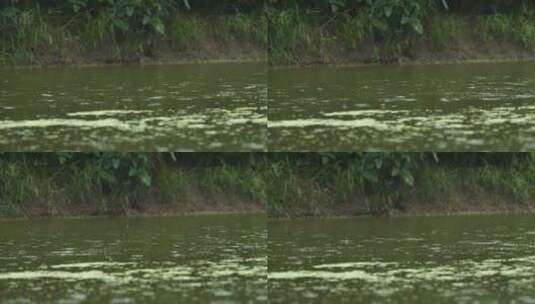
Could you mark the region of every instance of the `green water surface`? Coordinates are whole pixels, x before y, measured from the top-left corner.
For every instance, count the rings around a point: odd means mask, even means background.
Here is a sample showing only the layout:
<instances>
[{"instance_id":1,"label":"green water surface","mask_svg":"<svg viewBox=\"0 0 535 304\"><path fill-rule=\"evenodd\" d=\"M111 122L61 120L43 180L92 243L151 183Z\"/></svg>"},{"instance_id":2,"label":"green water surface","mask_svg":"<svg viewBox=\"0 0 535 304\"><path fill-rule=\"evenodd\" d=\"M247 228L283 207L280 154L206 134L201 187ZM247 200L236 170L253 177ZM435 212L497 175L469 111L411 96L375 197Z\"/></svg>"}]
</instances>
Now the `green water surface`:
<instances>
[{"instance_id":1,"label":"green water surface","mask_svg":"<svg viewBox=\"0 0 535 304\"><path fill-rule=\"evenodd\" d=\"M535 217L531 215L495 216L464 216L446 217L374 218L326 220L274 221L269 223L269 295L271 303L475 303L535 303Z\"/></svg>"},{"instance_id":2,"label":"green water surface","mask_svg":"<svg viewBox=\"0 0 535 304\"><path fill-rule=\"evenodd\" d=\"M0 303L267 303L267 292L266 221L263 215L225 215L189 217L110 219L12 221L0 222Z\"/></svg>"},{"instance_id":3,"label":"green water surface","mask_svg":"<svg viewBox=\"0 0 535 304\"><path fill-rule=\"evenodd\" d=\"M269 149L275 151L370 151L377 150L400 151L510 151L535 150L535 62L520 62L516 63L454 64L419 66L392 66L285 68L269 71Z\"/></svg>"},{"instance_id":4,"label":"green water surface","mask_svg":"<svg viewBox=\"0 0 535 304\"><path fill-rule=\"evenodd\" d=\"M104 67L24 69L0 69L0 150L7 151L160 151L253 151L265 149L267 116L267 89L265 65L259 63L233 64L200 64L157 66L113 66Z\"/></svg>"}]
</instances>

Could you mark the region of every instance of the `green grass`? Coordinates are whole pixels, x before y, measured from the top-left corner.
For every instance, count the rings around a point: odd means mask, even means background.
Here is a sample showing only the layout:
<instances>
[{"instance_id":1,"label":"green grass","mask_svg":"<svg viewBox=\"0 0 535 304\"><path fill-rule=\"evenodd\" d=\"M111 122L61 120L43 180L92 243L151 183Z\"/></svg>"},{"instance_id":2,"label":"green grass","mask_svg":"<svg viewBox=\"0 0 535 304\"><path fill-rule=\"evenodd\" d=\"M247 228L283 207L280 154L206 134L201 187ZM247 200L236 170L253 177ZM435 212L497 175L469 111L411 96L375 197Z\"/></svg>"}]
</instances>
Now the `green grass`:
<instances>
[{"instance_id":1,"label":"green grass","mask_svg":"<svg viewBox=\"0 0 535 304\"><path fill-rule=\"evenodd\" d=\"M459 171L455 168L449 168L425 165L419 173L417 181L417 186L415 186L416 195L418 196L418 200L425 204L431 204L434 202L448 202L454 191L458 191L458 185L456 182L459 178Z\"/></svg>"},{"instance_id":2,"label":"green grass","mask_svg":"<svg viewBox=\"0 0 535 304\"><path fill-rule=\"evenodd\" d=\"M286 157L282 157L274 160L270 158L265 160L263 169L266 183L266 192L268 195L268 213L274 217L287 215L291 213L290 209L295 205L301 204L306 193L310 193L313 188L313 181L309 179L304 181L298 176L296 164Z\"/></svg>"},{"instance_id":3,"label":"green grass","mask_svg":"<svg viewBox=\"0 0 535 304\"><path fill-rule=\"evenodd\" d=\"M306 29L308 24L301 20L299 14L293 10L288 10L278 11L274 10L272 11L268 11L269 25L268 29L269 37L269 50L270 62L273 64L288 64L297 62L300 55L297 51L299 46L303 41L307 41L309 36Z\"/></svg>"},{"instance_id":4,"label":"green grass","mask_svg":"<svg viewBox=\"0 0 535 304\"><path fill-rule=\"evenodd\" d=\"M469 154L460 153L455 161L441 160L441 154L438 162L429 157L418 165L411 165L410 169L415 178L414 185L403 185L395 175L381 173L377 182L364 178L363 161L355 157L339 162L341 158L336 156L338 162L321 165L316 161L279 156L270 160L266 170L266 183L269 200L268 209L269 215L276 217L322 216L344 212L339 206L346 209L347 203L353 204L356 209L373 214L383 214L395 209L410 209L413 204L436 210L452 211L471 208L471 197L495 197L514 205L522 206L533 202L535 179L535 158L528 155L515 155L499 156L509 160L503 163L480 163ZM492 203L484 201L476 204L474 208L484 208ZM491 160L491 156L484 155L480 157ZM414 153L413 158L420 158ZM370 158L372 162L378 159Z\"/></svg>"},{"instance_id":5,"label":"green grass","mask_svg":"<svg viewBox=\"0 0 535 304\"><path fill-rule=\"evenodd\" d=\"M191 17L186 17L184 18L175 18L171 23L168 30L168 37L170 44L174 49L178 51L191 50L199 50L201 46L200 45L202 38L205 33L207 25L197 18Z\"/></svg>"},{"instance_id":6,"label":"green grass","mask_svg":"<svg viewBox=\"0 0 535 304\"><path fill-rule=\"evenodd\" d=\"M459 16L453 15L437 15L432 17L430 23L428 27L428 36L434 49L440 50L451 47L453 42L457 41L463 36L465 36L469 26L463 18Z\"/></svg>"},{"instance_id":7,"label":"green grass","mask_svg":"<svg viewBox=\"0 0 535 304\"><path fill-rule=\"evenodd\" d=\"M371 29L368 18L367 18L362 14L357 15L345 17L347 18L342 24L342 33L343 41L345 42L346 48L351 49L359 48L361 44L366 42L370 38L371 34Z\"/></svg>"},{"instance_id":8,"label":"green grass","mask_svg":"<svg viewBox=\"0 0 535 304\"><path fill-rule=\"evenodd\" d=\"M264 181L254 168L254 159L239 165L232 165L224 159L209 166L192 166L187 162L201 160L203 156L183 156L175 160L164 153L89 153L57 153L47 154L5 153L0 155L0 216L32 216L31 210L39 209L41 215L64 215L75 214L80 210L89 210L90 214L127 214L132 211L141 212L150 205L173 207L177 210L184 210L188 206L218 204L210 200L210 196L216 198L220 195L226 195L230 201L247 202L260 205L265 204L266 197ZM217 155L204 156L212 162ZM189 197L190 192L196 194L196 200ZM197 185L201 185L202 191L198 193ZM205 201L195 201L200 197Z\"/></svg>"},{"instance_id":9,"label":"green grass","mask_svg":"<svg viewBox=\"0 0 535 304\"><path fill-rule=\"evenodd\" d=\"M512 206L523 207L534 203L535 167L535 155L518 153L459 153L455 154L439 153L436 157L428 153L315 153L223 154L111 153L0 153L0 216L22 216L36 214L53 216L75 214L126 214L143 211L153 206L175 210L195 210L196 206L218 206L220 200L234 202L239 206L265 206L269 215L275 217L321 216L359 210L360 213L383 214L393 211L422 207L446 211L450 208L471 209L472 197L483 199L473 208L483 208L488 204L485 199L496 198Z\"/></svg>"},{"instance_id":10,"label":"green grass","mask_svg":"<svg viewBox=\"0 0 535 304\"><path fill-rule=\"evenodd\" d=\"M180 168L174 168L164 167L157 173L158 187L159 197L161 198L161 202L168 204L176 203L184 196L190 186L189 181L190 177L184 169Z\"/></svg>"},{"instance_id":11,"label":"green grass","mask_svg":"<svg viewBox=\"0 0 535 304\"><path fill-rule=\"evenodd\" d=\"M0 10L0 65L23 64L34 64L93 60L111 62L123 62L133 58L152 57L158 51L171 52L171 56L180 57L182 52L187 52L189 57L193 54L203 52L211 54L220 47L230 49L246 45L261 50L266 48L267 40L267 20L257 13L236 13L219 16L180 13L166 17L160 31L150 31L140 28L134 28L118 19L111 10L95 14L64 15L50 9L45 10L36 5L31 7L20 8L8 6Z\"/></svg>"},{"instance_id":12,"label":"green grass","mask_svg":"<svg viewBox=\"0 0 535 304\"><path fill-rule=\"evenodd\" d=\"M22 214L22 204L28 200L33 198L34 190L33 192L34 179L30 168L24 161L18 162L9 162L0 160L0 215L11 216Z\"/></svg>"},{"instance_id":13,"label":"green grass","mask_svg":"<svg viewBox=\"0 0 535 304\"><path fill-rule=\"evenodd\" d=\"M0 35L2 59L2 63L13 62L18 62L31 63L35 61L34 50L40 48L49 48L53 43L49 25L47 21L43 19L41 12L38 7L34 8L22 11L14 8L6 8L0 12Z\"/></svg>"},{"instance_id":14,"label":"green grass","mask_svg":"<svg viewBox=\"0 0 535 304\"><path fill-rule=\"evenodd\" d=\"M254 164L252 163L241 165L234 165L223 163L218 166L203 168L200 178L200 183L203 190L212 192L229 193L239 194L239 195L250 199L259 201L265 204L267 199L266 197L265 182L262 176L253 169Z\"/></svg>"},{"instance_id":15,"label":"green grass","mask_svg":"<svg viewBox=\"0 0 535 304\"><path fill-rule=\"evenodd\" d=\"M422 20L423 30L422 34L409 30L395 30L377 25L370 19L368 10L361 10L347 14L323 15L312 12L302 12L295 8L277 9L268 10L267 14L269 21L269 62L273 65L297 64L311 62L327 63L348 60L356 53L366 57L366 61L383 62L396 61L391 59L404 57L421 49L425 44L431 53L445 50L462 52L464 48L473 48L485 53L492 50L489 46L506 46L518 52L535 50L535 14L530 11L526 14L508 13L483 14L471 16L446 12L436 12L429 14Z\"/></svg>"},{"instance_id":16,"label":"green grass","mask_svg":"<svg viewBox=\"0 0 535 304\"><path fill-rule=\"evenodd\" d=\"M531 198L532 192L532 186L535 180L528 172L521 168L503 168L491 166L485 166L485 167L474 170L469 174L475 175L474 182L486 191L502 194L511 197L516 203L526 203ZM523 162L521 165L525 165Z\"/></svg>"},{"instance_id":17,"label":"green grass","mask_svg":"<svg viewBox=\"0 0 535 304\"><path fill-rule=\"evenodd\" d=\"M514 34L514 16L507 15L501 14L495 14L491 15L478 16L476 19L475 30L473 34L485 43L497 43L506 41L511 38Z\"/></svg>"},{"instance_id":18,"label":"green grass","mask_svg":"<svg viewBox=\"0 0 535 304\"><path fill-rule=\"evenodd\" d=\"M515 32L516 39L527 49L532 51L535 50L535 19L532 17L520 21L518 28Z\"/></svg>"},{"instance_id":19,"label":"green grass","mask_svg":"<svg viewBox=\"0 0 535 304\"><path fill-rule=\"evenodd\" d=\"M272 65L318 62L335 62L363 52L367 56L366 61L389 62L404 57L421 47L422 42L429 42L431 53L445 49L454 51L462 47L464 43L472 44L484 49L494 45L505 45L520 50L535 51L535 14L530 10L521 14L517 12L472 15L468 16L439 10L426 12L419 16L423 32L416 31L408 24L399 24L389 19L373 19L370 9L361 9L347 13L328 13L291 5L281 9L269 8L264 12L259 10L211 15L202 15L200 11L194 13L181 10L162 15L155 19L137 20L138 15L126 16L112 9L102 10L97 13L69 12L53 9L54 5L6 6L0 11L0 65L72 62L86 59L109 62L120 62L154 56L167 51L179 57L183 55L188 58L204 51L208 57L218 50L234 50L247 52L251 46L258 50L267 50Z\"/></svg>"}]
</instances>

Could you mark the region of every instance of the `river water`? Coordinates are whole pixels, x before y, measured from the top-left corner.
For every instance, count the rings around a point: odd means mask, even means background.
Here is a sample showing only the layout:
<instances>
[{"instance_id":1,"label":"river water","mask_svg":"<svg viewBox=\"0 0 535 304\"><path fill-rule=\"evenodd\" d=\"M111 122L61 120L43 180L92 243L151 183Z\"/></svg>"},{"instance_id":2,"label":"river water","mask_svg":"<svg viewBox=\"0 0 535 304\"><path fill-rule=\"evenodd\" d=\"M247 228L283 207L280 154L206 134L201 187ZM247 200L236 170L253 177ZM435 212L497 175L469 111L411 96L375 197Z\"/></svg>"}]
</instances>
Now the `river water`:
<instances>
[{"instance_id":1,"label":"river water","mask_svg":"<svg viewBox=\"0 0 535 304\"><path fill-rule=\"evenodd\" d=\"M395 66L276 68L268 72L265 64L198 64L167 66L125 66L88 68L0 69L0 146L1 150L48 151L70 150L93 151L255 151L269 149L273 151L368 151L377 150L400 151L518 151L535 149L535 62L517 63L453 64L418 66Z\"/></svg>"},{"instance_id":2,"label":"river water","mask_svg":"<svg viewBox=\"0 0 535 304\"><path fill-rule=\"evenodd\" d=\"M15 221L0 222L0 303L218 303L267 303L266 216L225 216L111 219Z\"/></svg>"},{"instance_id":3,"label":"river water","mask_svg":"<svg viewBox=\"0 0 535 304\"><path fill-rule=\"evenodd\" d=\"M535 222L533 216L517 215L505 216L414 217L408 218L372 218L332 220L274 221L269 223L269 295L271 303L527 303L535 303Z\"/></svg>"},{"instance_id":4,"label":"river water","mask_svg":"<svg viewBox=\"0 0 535 304\"><path fill-rule=\"evenodd\" d=\"M93 151L251 151L265 150L267 115L267 72L264 64L200 64L157 66L133 66L32 69L0 69L0 149L14 151L58 151L62 150Z\"/></svg>"},{"instance_id":5,"label":"river water","mask_svg":"<svg viewBox=\"0 0 535 304\"><path fill-rule=\"evenodd\" d=\"M535 222L532 215L473 216L338 219L322 220L267 221L261 214L156 218L85 219L20 221L0 222L0 303L268 303L327 303L533 303L535 298Z\"/></svg>"},{"instance_id":6,"label":"river water","mask_svg":"<svg viewBox=\"0 0 535 304\"><path fill-rule=\"evenodd\" d=\"M317 67L307 68L278 68L269 72L269 149L277 151L362 151L367 150L410 151L515 151L535 149L535 62L522 62L516 63L455 64L416 66Z\"/></svg>"}]
</instances>

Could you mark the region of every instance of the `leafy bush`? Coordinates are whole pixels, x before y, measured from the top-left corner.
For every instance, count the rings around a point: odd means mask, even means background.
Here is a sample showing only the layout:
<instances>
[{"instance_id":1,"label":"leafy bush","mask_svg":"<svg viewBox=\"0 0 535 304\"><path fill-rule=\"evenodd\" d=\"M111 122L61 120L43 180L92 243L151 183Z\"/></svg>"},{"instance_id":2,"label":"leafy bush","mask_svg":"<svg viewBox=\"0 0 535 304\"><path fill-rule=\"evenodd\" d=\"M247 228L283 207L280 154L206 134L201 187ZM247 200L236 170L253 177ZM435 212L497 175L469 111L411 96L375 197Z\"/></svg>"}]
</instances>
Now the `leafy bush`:
<instances>
[{"instance_id":1,"label":"leafy bush","mask_svg":"<svg viewBox=\"0 0 535 304\"><path fill-rule=\"evenodd\" d=\"M428 29L429 33L429 38L433 47L437 49L443 49L448 47L448 45L460 38L466 28L468 28L464 20L460 16L452 15L437 15L432 18L430 22Z\"/></svg>"},{"instance_id":2,"label":"leafy bush","mask_svg":"<svg viewBox=\"0 0 535 304\"><path fill-rule=\"evenodd\" d=\"M513 17L509 15L499 14L494 14L490 15L479 16L477 19L475 35L480 36L484 42L500 41L504 41L509 38L510 38L513 32Z\"/></svg>"},{"instance_id":3,"label":"leafy bush","mask_svg":"<svg viewBox=\"0 0 535 304\"><path fill-rule=\"evenodd\" d=\"M29 170L25 162L11 162L0 160L0 215L20 215L22 204L31 196L33 183Z\"/></svg>"},{"instance_id":4,"label":"leafy bush","mask_svg":"<svg viewBox=\"0 0 535 304\"><path fill-rule=\"evenodd\" d=\"M203 26L198 19L187 17L174 19L169 28L168 35L170 43L175 49L180 50L195 50L199 48L200 39L203 34Z\"/></svg>"},{"instance_id":5,"label":"leafy bush","mask_svg":"<svg viewBox=\"0 0 535 304\"><path fill-rule=\"evenodd\" d=\"M535 20L528 19L521 21L521 22L518 29L516 33L521 44L527 49L531 50L535 50Z\"/></svg>"},{"instance_id":6,"label":"leafy bush","mask_svg":"<svg viewBox=\"0 0 535 304\"><path fill-rule=\"evenodd\" d=\"M65 50L70 50L74 58L80 54L88 54L105 49L113 61L117 61L134 56L152 56L154 45L161 45L162 41L171 42L171 47L179 50L194 49L203 34L197 13L209 15L216 12L230 16L222 28L228 27L238 36L255 35L255 42L264 45L267 40L265 27L258 31L255 21L255 26L247 28L252 20L259 19L259 24L265 21L258 17L263 6L262 2L244 0L233 1L179 0L70 0L63 1L12 0L0 2L0 64L12 63L34 63L42 59L59 58L68 61ZM243 12L253 13L254 19Z\"/></svg>"},{"instance_id":7,"label":"leafy bush","mask_svg":"<svg viewBox=\"0 0 535 304\"><path fill-rule=\"evenodd\" d=\"M349 15L345 16L346 20L343 24L342 31L346 44L348 48L356 48L361 43L369 36L371 32L371 28L369 20L363 13L353 16Z\"/></svg>"},{"instance_id":8,"label":"leafy bush","mask_svg":"<svg viewBox=\"0 0 535 304\"><path fill-rule=\"evenodd\" d=\"M8 7L0 11L0 41L3 41L0 45L0 52L4 55L5 61L30 62L34 62L34 50L38 49L42 47L47 48L54 43L53 38L48 35L47 25L42 19L42 14L38 5L29 9L24 10L14 7Z\"/></svg>"}]
</instances>

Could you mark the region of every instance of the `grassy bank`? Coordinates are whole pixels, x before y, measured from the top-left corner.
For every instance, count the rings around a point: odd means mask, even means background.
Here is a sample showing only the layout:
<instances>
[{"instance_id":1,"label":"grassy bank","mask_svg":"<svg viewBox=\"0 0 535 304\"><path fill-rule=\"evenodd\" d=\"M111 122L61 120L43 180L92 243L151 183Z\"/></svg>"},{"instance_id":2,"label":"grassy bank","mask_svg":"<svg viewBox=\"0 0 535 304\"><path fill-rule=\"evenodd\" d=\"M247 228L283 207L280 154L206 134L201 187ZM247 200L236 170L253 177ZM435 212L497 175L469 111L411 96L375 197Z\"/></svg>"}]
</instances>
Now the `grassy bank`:
<instances>
[{"instance_id":1,"label":"grassy bank","mask_svg":"<svg viewBox=\"0 0 535 304\"><path fill-rule=\"evenodd\" d=\"M384 63L413 61L422 62L474 60L535 59L535 9L530 1L478 1L463 4L455 1L419 0L393 1L325 1L315 4L299 1L291 1L273 6L267 13L269 24L269 59L272 65L334 63L338 64L357 63Z\"/></svg>"},{"instance_id":2,"label":"grassy bank","mask_svg":"<svg viewBox=\"0 0 535 304\"><path fill-rule=\"evenodd\" d=\"M478 212L525 212L535 209L535 155L522 153L250 153L13 153L1 153L0 158L0 217L20 217L112 215L141 215L182 214L205 212L267 212L270 217L316 217L403 214L433 214Z\"/></svg>"},{"instance_id":3,"label":"grassy bank","mask_svg":"<svg viewBox=\"0 0 535 304\"><path fill-rule=\"evenodd\" d=\"M169 0L147 1L128 0L118 1L70 0L58 1L17 0L0 2L0 65L24 64L113 63L157 61L162 62L228 60L269 60L272 65L328 63L383 63L413 61L424 62L470 60L535 59L535 6L531 1L521 0L462 1L458 0L387 0L383 1L333 0L304 1L300 0L235 1L225 0L220 1L198 0L173 1Z\"/></svg>"},{"instance_id":4,"label":"grassy bank","mask_svg":"<svg viewBox=\"0 0 535 304\"><path fill-rule=\"evenodd\" d=\"M535 209L535 155L519 153L393 153L338 154L323 154L297 154L270 156L277 158L270 161L271 170L268 185L268 214L272 217L333 217L340 216L401 214L416 215L429 214L515 212L530 212Z\"/></svg>"},{"instance_id":5,"label":"grassy bank","mask_svg":"<svg viewBox=\"0 0 535 304\"><path fill-rule=\"evenodd\" d=\"M65 64L152 62L239 60L266 60L267 23L260 6L224 6L224 1L209 9L200 1L194 1L186 7L179 1L104 1L75 0L58 2L48 1L11 1L0 4L0 65L40 64L38 65Z\"/></svg>"},{"instance_id":6,"label":"grassy bank","mask_svg":"<svg viewBox=\"0 0 535 304\"><path fill-rule=\"evenodd\" d=\"M134 153L130 154L104 153L1 153L0 158L0 217L59 217L105 215L152 215L200 213L205 212L264 212L266 199L262 181L256 175L254 168L257 161L253 155L243 154L239 157L225 154L204 154Z\"/></svg>"}]
</instances>

